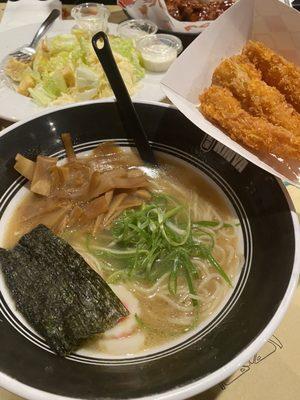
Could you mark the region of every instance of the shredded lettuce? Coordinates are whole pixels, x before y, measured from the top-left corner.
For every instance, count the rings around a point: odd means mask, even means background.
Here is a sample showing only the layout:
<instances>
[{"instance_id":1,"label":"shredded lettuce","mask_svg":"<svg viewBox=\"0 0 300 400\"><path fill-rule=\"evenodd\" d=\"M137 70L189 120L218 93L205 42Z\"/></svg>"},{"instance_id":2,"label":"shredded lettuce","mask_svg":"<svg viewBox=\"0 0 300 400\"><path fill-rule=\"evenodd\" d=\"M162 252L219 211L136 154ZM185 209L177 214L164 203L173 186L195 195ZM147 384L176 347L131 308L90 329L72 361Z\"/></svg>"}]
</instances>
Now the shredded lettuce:
<instances>
[{"instance_id":1,"label":"shredded lettuce","mask_svg":"<svg viewBox=\"0 0 300 400\"><path fill-rule=\"evenodd\" d=\"M54 104L62 104L79 101L84 101L96 98L108 97L112 95L112 91L103 70L91 45L91 39L86 32L77 29L68 34L63 34L47 39L40 43L33 61L30 66L10 65L6 72L14 81L19 82L28 76L34 80L36 86L28 89L29 96L40 106L48 106ZM145 75L144 68L140 65L139 54L131 40L110 36L109 38L115 58L129 92L134 93L137 84ZM22 69L22 74L18 72Z\"/></svg>"},{"instance_id":2,"label":"shredded lettuce","mask_svg":"<svg viewBox=\"0 0 300 400\"><path fill-rule=\"evenodd\" d=\"M76 37L72 34L62 34L56 36L48 41L48 48L50 52L51 55L57 54L61 52L69 52L71 51L78 45Z\"/></svg>"},{"instance_id":3,"label":"shredded lettuce","mask_svg":"<svg viewBox=\"0 0 300 400\"><path fill-rule=\"evenodd\" d=\"M82 92L78 92L75 96L76 101L84 101L91 100L97 96L98 90L94 88L91 89L87 90L86 90Z\"/></svg>"},{"instance_id":4,"label":"shredded lettuce","mask_svg":"<svg viewBox=\"0 0 300 400\"><path fill-rule=\"evenodd\" d=\"M76 81L76 86L79 91L88 89L97 88L99 85L99 75L97 74L92 70L86 66L82 65L76 69L76 75L75 73Z\"/></svg>"},{"instance_id":5,"label":"shredded lettuce","mask_svg":"<svg viewBox=\"0 0 300 400\"><path fill-rule=\"evenodd\" d=\"M55 71L44 79L43 83L43 87L46 92L51 96L55 98L59 96L67 90L67 86L63 76L57 69L56 71Z\"/></svg>"},{"instance_id":6,"label":"shredded lettuce","mask_svg":"<svg viewBox=\"0 0 300 400\"><path fill-rule=\"evenodd\" d=\"M135 70L134 76L137 81L141 79L145 76L145 71L143 67L141 66L140 62L139 53L137 52L133 42L131 39L125 39L118 37L112 37L110 38L110 42L113 52L114 52L121 55L127 59L134 66L134 70Z\"/></svg>"},{"instance_id":7,"label":"shredded lettuce","mask_svg":"<svg viewBox=\"0 0 300 400\"><path fill-rule=\"evenodd\" d=\"M49 58L49 60L45 61L46 65L45 65L47 72L51 73L51 72L55 71L59 71L72 64L70 60L70 53L65 51L62 51L62 52L54 56Z\"/></svg>"},{"instance_id":8,"label":"shredded lettuce","mask_svg":"<svg viewBox=\"0 0 300 400\"><path fill-rule=\"evenodd\" d=\"M56 98L55 96L51 96L51 94L45 90L41 84L39 84L33 88L29 88L28 90L30 94L30 95L35 102L37 104L45 107L50 105L52 101Z\"/></svg>"}]
</instances>

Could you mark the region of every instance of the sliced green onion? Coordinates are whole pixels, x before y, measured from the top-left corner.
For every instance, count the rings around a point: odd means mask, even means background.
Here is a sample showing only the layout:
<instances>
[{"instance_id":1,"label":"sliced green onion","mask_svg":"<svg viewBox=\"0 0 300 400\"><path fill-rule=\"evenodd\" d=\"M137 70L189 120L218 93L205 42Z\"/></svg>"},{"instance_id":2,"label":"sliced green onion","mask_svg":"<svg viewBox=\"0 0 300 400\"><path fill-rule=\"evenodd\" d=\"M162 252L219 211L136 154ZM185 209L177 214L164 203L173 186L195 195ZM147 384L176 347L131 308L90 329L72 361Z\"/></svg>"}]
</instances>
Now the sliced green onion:
<instances>
[{"instance_id":1,"label":"sliced green onion","mask_svg":"<svg viewBox=\"0 0 300 400\"><path fill-rule=\"evenodd\" d=\"M108 246L99 246L94 239L87 237L87 249L99 258L111 257L119 259L114 272L109 279L119 279L152 282L160 278L163 274L168 273L168 289L170 294L176 296L179 277L184 279L194 306L199 304L195 288L200 277L192 258L199 258L206 261L215 268L219 275L232 287L231 281L226 273L212 254L215 244L214 233L206 232L204 228L227 228L232 227L236 225L217 221L197 221L192 223L189 209L170 196L161 194L154 195L150 204L143 204L141 207L124 211L118 219L113 224L109 232L111 236Z\"/></svg>"},{"instance_id":2,"label":"sliced green onion","mask_svg":"<svg viewBox=\"0 0 300 400\"><path fill-rule=\"evenodd\" d=\"M215 258L213 257L211 253L209 253L207 258L210 263L217 271L220 274L230 287L232 287L232 284L230 279L226 273Z\"/></svg>"},{"instance_id":3,"label":"sliced green onion","mask_svg":"<svg viewBox=\"0 0 300 400\"><path fill-rule=\"evenodd\" d=\"M223 228L232 228L236 226L238 226L241 224L236 224L224 223L220 221L208 221L202 220L204 221L198 221L193 223L193 228L202 227L216 227L220 225L220 229Z\"/></svg>"}]
</instances>

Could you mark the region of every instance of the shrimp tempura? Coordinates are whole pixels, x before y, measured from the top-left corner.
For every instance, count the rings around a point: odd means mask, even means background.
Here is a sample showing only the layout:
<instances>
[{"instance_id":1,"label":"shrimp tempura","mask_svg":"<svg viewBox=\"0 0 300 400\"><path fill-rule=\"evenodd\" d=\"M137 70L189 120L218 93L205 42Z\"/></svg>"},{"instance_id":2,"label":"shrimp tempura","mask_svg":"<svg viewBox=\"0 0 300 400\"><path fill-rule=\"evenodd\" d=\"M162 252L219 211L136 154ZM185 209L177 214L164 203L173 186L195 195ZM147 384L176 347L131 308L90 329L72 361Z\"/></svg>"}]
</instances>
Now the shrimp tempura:
<instances>
[{"instance_id":1,"label":"shrimp tempura","mask_svg":"<svg viewBox=\"0 0 300 400\"><path fill-rule=\"evenodd\" d=\"M213 75L213 83L229 89L233 94L241 103L242 107L252 115L264 118L273 124L284 128L288 130L293 134L300 137L300 114L288 103L283 95L274 87L268 86L265 82L260 79L260 72L249 61L245 56L237 55L224 60L216 69Z\"/></svg>"},{"instance_id":2,"label":"shrimp tempura","mask_svg":"<svg viewBox=\"0 0 300 400\"><path fill-rule=\"evenodd\" d=\"M294 64L288 61L283 57L279 55L259 42L249 41L244 48L243 55L246 55L251 62L258 68L262 75L262 78L268 85L276 87L281 93L285 95L287 101L292 105L293 105L297 112L300 112L300 69Z\"/></svg>"},{"instance_id":3,"label":"shrimp tempura","mask_svg":"<svg viewBox=\"0 0 300 400\"><path fill-rule=\"evenodd\" d=\"M258 151L262 151L271 153L277 156L292 159L300 159L300 139L295 137L287 130L279 126L275 126L262 118L253 116L243 109L240 103L227 88L223 88L216 86L212 86L200 96L200 108L205 117L225 130L228 135L233 139L249 147Z\"/></svg>"}]
</instances>

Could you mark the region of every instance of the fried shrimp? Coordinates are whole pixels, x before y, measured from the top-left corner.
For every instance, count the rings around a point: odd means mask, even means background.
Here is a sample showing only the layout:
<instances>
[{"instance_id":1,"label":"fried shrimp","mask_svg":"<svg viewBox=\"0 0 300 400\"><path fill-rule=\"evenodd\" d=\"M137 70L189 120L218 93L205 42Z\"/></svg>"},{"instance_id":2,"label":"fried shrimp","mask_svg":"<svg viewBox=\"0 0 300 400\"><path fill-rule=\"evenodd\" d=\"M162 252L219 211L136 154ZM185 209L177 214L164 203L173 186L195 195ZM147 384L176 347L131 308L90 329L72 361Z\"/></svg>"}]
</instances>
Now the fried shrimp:
<instances>
[{"instance_id":1,"label":"fried shrimp","mask_svg":"<svg viewBox=\"0 0 300 400\"><path fill-rule=\"evenodd\" d=\"M281 127L272 124L262 118L253 116L243 109L240 103L227 88L223 88L213 85L200 96L200 108L205 117L225 130L231 138L255 150L268 152L280 157L285 157L291 159L300 159L300 139L296 138L287 130Z\"/></svg>"},{"instance_id":2,"label":"fried shrimp","mask_svg":"<svg viewBox=\"0 0 300 400\"><path fill-rule=\"evenodd\" d=\"M229 58L223 60L221 64L217 67L213 75L213 79L220 80L225 80L229 81L237 78L246 80L253 79L261 79L261 74L259 70L252 64L246 56L242 55L236 55ZM236 74L239 73L239 76Z\"/></svg>"},{"instance_id":3,"label":"fried shrimp","mask_svg":"<svg viewBox=\"0 0 300 400\"><path fill-rule=\"evenodd\" d=\"M293 105L297 112L300 112L300 69L294 64L288 61L283 57L279 55L259 42L249 41L244 48L243 55L246 55L249 59L260 71L262 75L262 78L268 85L276 87L281 93L285 95L287 101L292 105Z\"/></svg>"},{"instance_id":4,"label":"fried shrimp","mask_svg":"<svg viewBox=\"0 0 300 400\"><path fill-rule=\"evenodd\" d=\"M259 71L249 61L243 54L226 59L218 66L213 75L213 84L228 88L241 103L242 107L252 115L263 118L275 125L280 126L288 130L295 135L300 137L300 114L287 102L285 98L275 87L271 87L261 80Z\"/></svg>"}]
</instances>

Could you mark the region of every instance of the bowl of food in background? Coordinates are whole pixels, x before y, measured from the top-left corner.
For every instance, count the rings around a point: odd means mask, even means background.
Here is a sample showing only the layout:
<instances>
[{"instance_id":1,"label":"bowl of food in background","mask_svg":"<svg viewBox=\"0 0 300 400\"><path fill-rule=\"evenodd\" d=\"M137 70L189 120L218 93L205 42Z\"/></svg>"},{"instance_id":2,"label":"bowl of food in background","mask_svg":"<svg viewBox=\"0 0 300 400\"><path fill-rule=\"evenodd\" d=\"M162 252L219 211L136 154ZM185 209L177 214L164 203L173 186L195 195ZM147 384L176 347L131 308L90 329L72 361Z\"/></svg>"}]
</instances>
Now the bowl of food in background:
<instances>
[{"instance_id":1,"label":"bowl of food in background","mask_svg":"<svg viewBox=\"0 0 300 400\"><path fill-rule=\"evenodd\" d=\"M213 21L233 4L237 0L220 0L214 1L200 0L168 0L160 2L154 2L153 4L143 0L137 0L133 2L124 2L121 0L118 3L129 18L146 18L155 22L159 29L158 32L164 34L175 34L182 42L184 49Z\"/></svg>"},{"instance_id":2,"label":"bowl of food in background","mask_svg":"<svg viewBox=\"0 0 300 400\"><path fill-rule=\"evenodd\" d=\"M225 379L253 356L272 334L282 319L297 283L299 266L298 219L279 180L243 158L201 131L172 106L150 103L134 103L160 166L143 165L131 137L125 136L115 103L98 101L88 104L68 105L16 124L4 131L0 138L0 285L1 297L0 386L30 399L122 399L151 397L157 399L185 399L203 391Z\"/></svg>"},{"instance_id":3,"label":"bowl of food in background","mask_svg":"<svg viewBox=\"0 0 300 400\"><path fill-rule=\"evenodd\" d=\"M181 39L184 49L202 32L214 21L239 0L236 0L173 0L166 0L150 2L143 0L127 1L119 0L118 3L129 18L140 18L149 19L156 23L159 29L159 33L169 33L171 32ZM292 7L291 0L279 0L283 3Z\"/></svg>"},{"instance_id":4,"label":"bowl of food in background","mask_svg":"<svg viewBox=\"0 0 300 400\"><path fill-rule=\"evenodd\" d=\"M131 18L146 18L151 20L156 23L159 29L175 31L176 32L197 34L203 31L214 20L234 4L238 0L212 0L214 1L203 0L199 1L195 0L169 0L151 3L143 0L138 0L131 2L123 2L120 0L118 3L126 12Z\"/></svg>"}]
</instances>

